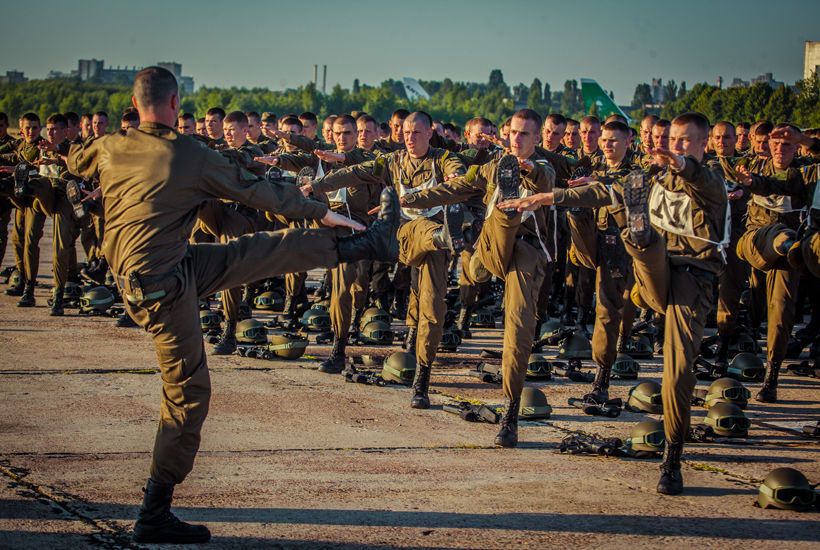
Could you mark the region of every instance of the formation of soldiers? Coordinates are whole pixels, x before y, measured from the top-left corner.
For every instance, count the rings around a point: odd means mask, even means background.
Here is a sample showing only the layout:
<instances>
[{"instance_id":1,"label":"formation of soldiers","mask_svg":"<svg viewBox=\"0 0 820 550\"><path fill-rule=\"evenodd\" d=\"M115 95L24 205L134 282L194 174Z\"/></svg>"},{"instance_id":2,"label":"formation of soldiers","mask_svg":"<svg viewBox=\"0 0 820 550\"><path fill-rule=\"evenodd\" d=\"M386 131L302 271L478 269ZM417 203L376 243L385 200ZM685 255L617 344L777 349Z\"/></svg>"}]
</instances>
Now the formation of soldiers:
<instances>
[{"instance_id":1,"label":"formation of soldiers","mask_svg":"<svg viewBox=\"0 0 820 550\"><path fill-rule=\"evenodd\" d=\"M211 353L228 355L237 351L237 326L265 281L283 275L283 324L294 329L309 303L305 272L326 267L326 280L317 292L328 296L332 350L318 370L335 375L347 369L347 345L357 337L363 312L372 306L406 320L404 347L416 360L410 407L429 409L430 374L443 339L470 339L470 321L498 287L504 328L501 379L506 406L494 444L516 447L522 391L532 349L549 321L590 339L596 374L584 403L607 404L613 364L642 343L631 334L636 319L654 328L654 351L663 353L662 413L666 443L658 492L673 495L682 492L681 455L689 429L695 365L704 350L703 333L709 323L717 327L712 375L725 375L741 340L766 341L765 378L756 398L761 403L776 402L779 370L790 349L810 347L815 369L820 358L820 261L820 139L785 122L710 122L698 113L685 113L670 121L647 115L633 131L623 117L570 119L523 108L498 126L482 116L467 121L464 130L435 121L425 112L395 111L386 125L363 112L327 116L320 127L316 114L233 113L214 106L201 119L180 111L175 77L160 68L148 68L136 76L133 108L122 115L120 130L109 133L107 114L52 114L43 130L38 116L29 112L18 120L20 139L8 136L8 118L0 112L0 219L3 253L11 214L15 272L5 294L19 296L18 307L34 307L40 242L47 216L54 225L52 315L63 315L67 285L83 280L99 283L113 279L126 307L117 324L143 327L153 337L164 381L161 420L135 538L143 542L208 540L208 529L179 521L170 512L171 494L192 468L211 389L199 316L200 300L220 291L224 321ZM457 282L457 314L448 313L448 288ZM76 242L79 237L88 260L84 267L77 263ZM806 327L793 334L795 318L808 313Z\"/></svg>"}]
</instances>

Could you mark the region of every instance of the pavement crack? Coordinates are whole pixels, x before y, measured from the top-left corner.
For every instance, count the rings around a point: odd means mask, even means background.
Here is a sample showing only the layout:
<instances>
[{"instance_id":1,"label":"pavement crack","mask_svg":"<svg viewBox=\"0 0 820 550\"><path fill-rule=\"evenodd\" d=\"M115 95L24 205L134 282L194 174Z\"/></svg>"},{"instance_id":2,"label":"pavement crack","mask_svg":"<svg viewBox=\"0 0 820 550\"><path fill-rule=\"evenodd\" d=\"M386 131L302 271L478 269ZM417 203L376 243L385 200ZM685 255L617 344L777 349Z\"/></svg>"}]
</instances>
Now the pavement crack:
<instances>
[{"instance_id":1,"label":"pavement crack","mask_svg":"<svg viewBox=\"0 0 820 550\"><path fill-rule=\"evenodd\" d=\"M12 481L19 488L17 492L22 496L46 502L66 515L91 527L95 531L89 536L94 544L108 548L141 548L131 541L130 535L122 528L111 522L91 517L83 512L81 508L89 505L81 498L42 484L37 484L25 479L31 471L26 469L13 466L6 460L0 460L0 474Z\"/></svg>"}]
</instances>

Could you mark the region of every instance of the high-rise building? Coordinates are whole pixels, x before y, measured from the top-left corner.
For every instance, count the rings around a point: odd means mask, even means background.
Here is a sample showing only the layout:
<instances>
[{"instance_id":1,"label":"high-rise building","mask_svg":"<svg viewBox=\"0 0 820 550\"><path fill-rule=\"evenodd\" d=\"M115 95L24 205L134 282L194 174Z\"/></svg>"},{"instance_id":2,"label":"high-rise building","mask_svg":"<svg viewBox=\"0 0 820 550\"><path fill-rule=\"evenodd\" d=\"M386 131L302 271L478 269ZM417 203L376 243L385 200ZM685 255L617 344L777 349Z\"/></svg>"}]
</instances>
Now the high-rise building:
<instances>
[{"instance_id":1,"label":"high-rise building","mask_svg":"<svg viewBox=\"0 0 820 550\"><path fill-rule=\"evenodd\" d=\"M804 46L804 71L803 78L808 79L813 75L817 76L820 75L820 41L805 41Z\"/></svg>"}]
</instances>

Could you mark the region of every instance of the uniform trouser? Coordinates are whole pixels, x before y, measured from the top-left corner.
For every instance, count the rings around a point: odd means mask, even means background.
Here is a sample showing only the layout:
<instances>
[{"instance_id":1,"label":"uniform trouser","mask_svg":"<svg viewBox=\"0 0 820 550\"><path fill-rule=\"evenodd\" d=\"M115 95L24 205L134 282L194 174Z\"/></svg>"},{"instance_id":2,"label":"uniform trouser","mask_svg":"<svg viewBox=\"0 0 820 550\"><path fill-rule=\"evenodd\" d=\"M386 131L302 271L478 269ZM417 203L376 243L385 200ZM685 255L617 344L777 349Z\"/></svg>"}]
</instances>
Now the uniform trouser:
<instances>
[{"instance_id":1,"label":"uniform trouser","mask_svg":"<svg viewBox=\"0 0 820 550\"><path fill-rule=\"evenodd\" d=\"M150 472L150 478L159 483L174 484L182 482L191 470L200 442L200 431L208 412L211 387L202 335L198 320L199 310L198 300L226 288L230 288L290 271L335 266L338 257L334 232L329 229L262 232L246 235L225 244L196 244L190 246L187 254L172 272L155 284L146 285L144 292L166 291L166 295L160 299L141 302L125 302L132 318L151 335L155 346L163 383L159 425L155 441ZM126 286L123 293L133 296L133 290Z\"/></svg>"},{"instance_id":2,"label":"uniform trouser","mask_svg":"<svg viewBox=\"0 0 820 550\"><path fill-rule=\"evenodd\" d=\"M399 258L402 263L418 269L417 285L411 284L411 297L407 320L408 326L417 326L416 356L419 365L431 366L435 359L437 350L442 338L446 309L445 299L448 280L448 251L438 248L435 242L435 235L442 227L441 223L425 218L419 218L402 225L399 229L398 234L400 251ZM416 308L415 319L410 318L415 301Z\"/></svg>"},{"instance_id":3,"label":"uniform trouser","mask_svg":"<svg viewBox=\"0 0 820 550\"><path fill-rule=\"evenodd\" d=\"M633 275L629 269L626 276L614 277L611 271L605 266L599 266L596 271L596 314L592 339L592 357L595 363L604 369L610 369L618 355L617 346L619 335L623 332L622 322L625 317L626 305L629 301L629 290L633 283Z\"/></svg>"},{"instance_id":4,"label":"uniform trouser","mask_svg":"<svg viewBox=\"0 0 820 550\"><path fill-rule=\"evenodd\" d=\"M394 264L386 262L375 261L371 263L370 288L374 296L378 296L390 292L390 273Z\"/></svg>"},{"instance_id":5,"label":"uniform trouser","mask_svg":"<svg viewBox=\"0 0 820 550\"><path fill-rule=\"evenodd\" d=\"M794 239L794 231L781 224L777 224L750 231L741 238L739 254L754 267L765 272L766 301L768 305L767 324L767 358L769 362L780 363L784 359L794 322L800 271L790 267L785 258L773 261L778 255L777 249L786 239Z\"/></svg>"},{"instance_id":6,"label":"uniform trouser","mask_svg":"<svg viewBox=\"0 0 820 550\"><path fill-rule=\"evenodd\" d=\"M366 286L362 287L361 282L362 272L367 273L369 262L362 261L351 263L341 263L331 270L331 298L329 312L332 330L336 337L343 339L347 337L351 325L353 309L363 308L366 300Z\"/></svg>"},{"instance_id":7,"label":"uniform trouser","mask_svg":"<svg viewBox=\"0 0 820 550\"><path fill-rule=\"evenodd\" d=\"M53 219L53 267L54 283L57 288L64 288L71 272L76 272L76 250L75 246L77 234L77 223L74 217L72 206L63 191L55 188L53 191L54 195L52 221ZM74 262L72 266L72 257Z\"/></svg>"},{"instance_id":8,"label":"uniform trouser","mask_svg":"<svg viewBox=\"0 0 820 550\"><path fill-rule=\"evenodd\" d=\"M495 208L485 222L478 240L475 253L488 271L505 282L504 303L504 352L502 356L502 385L505 398L513 400L519 398L524 385L529 357L537 328L536 319L538 297L549 267L546 255L536 246L517 236L521 222L521 213L511 216Z\"/></svg>"},{"instance_id":9,"label":"uniform trouser","mask_svg":"<svg viewBox=\"0 0 820 550\"><path fill-rule=\"evenodd\" d=\"M33 206L19 207L15 210L14 225L12 236L12 244L14 249L16 266L26 281L35 282L38 274L40 250L39 242L43 234L43 230L47 216L39 203L35 200Z\"/></svg>"},{"instance_id":10,"label":"uniform trouser","mask_svg":"<svg viewBox=\"0 0 820 550\"><path fill-rule=\"evenodd\" d=\"M747 278L748 267L746 263L738 257L736 250L737 239L733 238L726 252L726 264L719 278L718 289L717 324L719 334L724 337L732 337L737 329L737 318L740 305L740 300Z\"/></svg>"},{"instance_id":11,"label":"uniform trouser","mask_svg":"<svg viewBox=\"0 0 820 550\"><path fill-rule=\"evenodd\" d=\"M479 292L479 286L473 278L469 267L473 253L472 249L464 249L460 254L461 269L459 273L459 277L458 281L459 287L459 295L461 302L462 308L473 308L477 300Z\"/></svg>"},{"instance_id":12,"label":"uniform trouser","mask_svg":"<svg viewBox=\"0 0 820 550\"><path fill-rule=\"evenodd\" d=\"M8 227L11 220L14 208L9 200L4 198L0 198L0 264L4 258L9 238L9 232Z\"/></svg>"},{"instance_id":13,"label":"uniform trouser","mask_svg":"<svg viewBox=\"0 0 820 550\"><path fill-rule=\"evenodd\" d=\"M579 266L578 275L578 280L576 286L576 300L579 312L585 310L591 310L595 287L595 280L596 274L595 270L583 266Z\"/></svg>"},{"instance_id":14,"label":"uniform trouser","mask_svg":"<svg viewBox=\"0 0 820 550\"><path fill-rule=\"evenodd\" d=\"M707 316L710 309L714 276L702 271L671 264L666 249L665 239L656 234L657 239L645 249L639 249L629 242L627 229L622 234L627 252L632 256L635 280L642 298L654 311L665 314L662 390L664 427L667 443L683 443L690 424L691 399L696 380L692 368L694 360L698 355Z\"/></svg>"},{"instance_id":15,"label":"uniform trouser","mask_svg":"<svg viewBox=\"0 0 820 550\"><path fill-rule=\"evenodd\" d=\"M225 244L231 240L247 234L262 230L264 224L260 224L257 217L235 209L223 201L213 200L204 204L200 209L200 223L203 230L207 233L217 238L220 243ZM239 317L239 310L242 291L240 286L224 289L221 293L222 305L226 321L237 321Z\"/></svg>"},{"instance_id":16,"label":"uniform trouser","mask_svg":"<svg viewBox=\"0 0 820 550\"><path fill-rule=\"evenodd\" d=\"M103 256L102 252L103 228L103 218L94 214L89 214L80 221L80 241L89 263L97 261Z\"/></svg>"}]
</instances>

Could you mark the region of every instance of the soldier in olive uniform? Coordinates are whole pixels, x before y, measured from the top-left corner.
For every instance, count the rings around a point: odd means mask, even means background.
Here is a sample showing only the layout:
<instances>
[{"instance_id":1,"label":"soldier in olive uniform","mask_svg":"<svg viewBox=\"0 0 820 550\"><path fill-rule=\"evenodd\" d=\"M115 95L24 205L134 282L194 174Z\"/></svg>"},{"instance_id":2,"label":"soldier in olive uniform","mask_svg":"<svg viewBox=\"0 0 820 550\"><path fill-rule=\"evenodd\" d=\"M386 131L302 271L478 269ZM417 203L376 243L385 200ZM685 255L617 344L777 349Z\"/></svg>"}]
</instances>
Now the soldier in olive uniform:
<instances>
[{"instance_id":1,"label":"soldier in olive uniform","mask_svg":"<svg viewBox=\"0 0 820 550\"><path fill-rule=\"evenodd\" d=\"M429 409L428 389L431 368L442 337L446 306L448 255L451 251L450 229L445 224L444 210L441 206L427 209L402 208L402 216L405 222L399 229L400 253L399 258L402 263L418 269L418 281L411 291L411 306L408 310L407 323L410 330L417 330L415 349L418 364L411 407ZM404 120L404 142L406 149L380 156L374 160L339 170L305 187L305 191L329 193L349 186L379 184L395 188L401 197L432 187L452 176L463 175L465 167L456 155L445 150L429 147L433 131L431 116L422 112L415 112Z\"/></svg>"},{"instance_id":2,"label":"soldier in olive uniform","mask_svg":"<svg viewBox=\"0 0 820 550\"><path fill-rule=\"evenodd\" d=\"M294 186L261 180L186 136L179 135L173 128L179 108L178 84L172 73L160 67L149 67L136 75L133 101L141 113L141 127L124 135L114 134L71 149L66 161L71 172L84 178L98 177L101 184L107 231L104 249L130 314L153 337L163 380L161 418L154 447L150 476L135 528L136 542L205 542L211 537L206 527L183 523L169 511L174 485L182 482L190 471L200 443L200 431L208 411L210 382L198 316L198 299L216 291L290 271L298 271L368 258L392 260L397 252L398 200L393 192L384 192L380 217L367 232L339 239L331 229L295 230L246 234L225 244L192 245L187 242L201 202L219 197L240 202L261 210L274 211L295 218L321 219L325 224L361 229L362 225L329 211L325 205L305 199Z\"/></svg>"}]
</instances>

